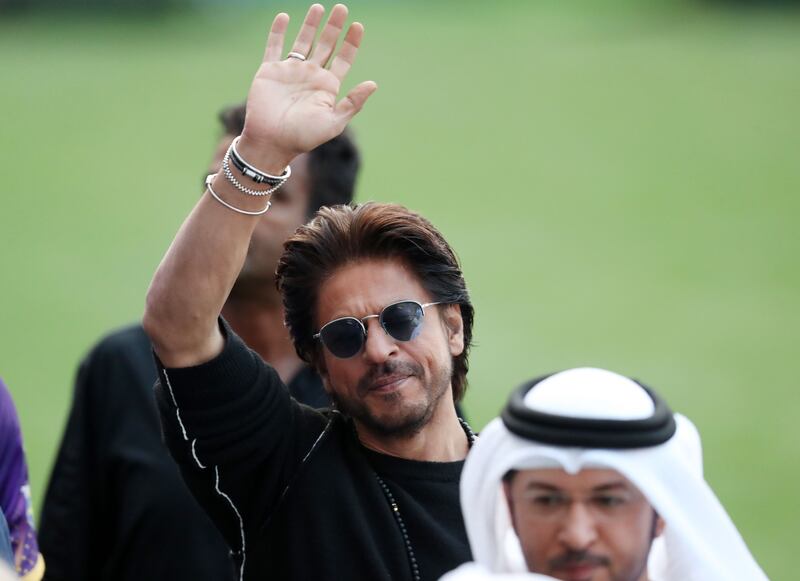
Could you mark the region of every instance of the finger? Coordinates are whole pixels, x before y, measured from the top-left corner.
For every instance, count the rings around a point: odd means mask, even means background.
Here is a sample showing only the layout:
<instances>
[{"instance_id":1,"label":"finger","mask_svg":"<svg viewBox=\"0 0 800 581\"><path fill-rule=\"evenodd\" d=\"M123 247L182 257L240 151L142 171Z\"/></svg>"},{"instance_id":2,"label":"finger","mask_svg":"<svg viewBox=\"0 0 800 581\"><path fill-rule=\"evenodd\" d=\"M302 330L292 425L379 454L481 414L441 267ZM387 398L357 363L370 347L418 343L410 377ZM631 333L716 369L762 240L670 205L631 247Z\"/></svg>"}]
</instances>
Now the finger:
<instances>
[{"instance_id":1,"label":"finger","mask_svg":"<svg viewBox=\"0 0 800 581\"><path fill-rule=\"evenodd\" d=\"M336 4L331 11L329 18L312 53L309 57L309 61L324 67L330 58L345 24L348 14L348 10L346 6L342 4Z\"/></svg>"},{"instance_id":2,"label":"finger","mask_svg":"<svg viewBox=\"0 0 800 581\"><path fill-rule=\"evenodd\" d=\"M303 23L292 47L292 51L307 56L309 55L315 37L320 23L324 14L324 9L322 5L318 4L313 4L309 9Z\"/></svg>"},{"instance_id":3,"label":"finger","mask_svg":"<svg viewBox=\"0 0 800 581\"><path fill-rule=\"evenodd\" d=\"M341 82L349 71L356 57L363 36L364 28L360 23L353 23L349 28L341 47L331 64L330 70Z\"/></svg>"},{"instance_id":4,"label":"finger","mask_svg":"<svg viewBox=\"0 0 800 581\"><path fill-rule=\"evenodd\" d=\"M365 81L354 87L336 106L334 111L343 126L347 124L353 116L359 112L367 100L377 89L377 84L372 81Z\"/></svg>"},{"instance_id":5,"label":"finger","mask_svg":"<svg viewBox=\"0 0 800 581\"><path fill-rule=\"evenodd\" d=\"M264 55L264 62L271 62L280 60L282 54L285 35L289 20L289 16L284 13L279 13L273 21L268 37Z\"/></svg>"}]
</instances>

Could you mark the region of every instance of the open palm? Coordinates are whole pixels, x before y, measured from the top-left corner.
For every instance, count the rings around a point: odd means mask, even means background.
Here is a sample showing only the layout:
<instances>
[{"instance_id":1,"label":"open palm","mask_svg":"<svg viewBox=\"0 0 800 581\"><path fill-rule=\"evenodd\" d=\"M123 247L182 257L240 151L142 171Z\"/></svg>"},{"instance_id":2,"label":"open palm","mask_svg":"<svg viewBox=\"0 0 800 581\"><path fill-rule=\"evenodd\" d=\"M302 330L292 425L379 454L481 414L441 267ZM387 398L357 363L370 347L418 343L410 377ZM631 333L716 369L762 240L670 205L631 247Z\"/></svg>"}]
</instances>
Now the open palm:
<instances>
[{"instance_id":1,"label":"open palm","mask_svg":"<svg viewBox=\"0 0 800 581\"><path fill-rule=\"evenodd\" d=\"M347 18L347 8L342 5L335 5L312 52L312 45L324 12L321 5L315 4L310 8L292 49L292 54L308 55L307 60L292 58L281 60L285 33L289 18L285 13L276 16L269 35L263 61L250 88L247 101L247 113L242 140L258 148L289 160L299 154L307 152L338 135L376 89L376 84L368 80L356 86L344 98L337 102L340 87L356 56L363 34L363 25L354 22L348 29L340 49L334 57L334 50Z\"/></svg>"}]
</instances>

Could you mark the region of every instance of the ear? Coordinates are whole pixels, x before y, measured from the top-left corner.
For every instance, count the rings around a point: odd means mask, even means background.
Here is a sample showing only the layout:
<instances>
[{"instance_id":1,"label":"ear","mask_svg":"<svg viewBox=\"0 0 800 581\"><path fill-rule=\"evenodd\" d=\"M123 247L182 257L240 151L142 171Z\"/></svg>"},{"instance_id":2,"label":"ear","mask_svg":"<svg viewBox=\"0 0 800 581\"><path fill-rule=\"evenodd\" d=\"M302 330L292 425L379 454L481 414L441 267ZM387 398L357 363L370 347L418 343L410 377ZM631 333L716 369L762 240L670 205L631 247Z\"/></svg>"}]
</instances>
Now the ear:
<instances>
[{"instance_id":1,"label":"ear","mask_svg":"<svg viewBox=\"0 0 800 581\"><path fill-rule=\"evenodd\" d=\"M463 318L462 320L460 305L456 304L444 305L441 311L441 317L443 325L448 337L448 342L451 355L455 357L461 354L464 350L464 339Z\"/></svg>"},{"instance_id":2,"label":"ear","mask_svg":"<svg viewBox=\"0 0 800 581\"><path fill-rule=\"evenodd\" d=\"M655 517L654 530L653 538L659 537L663 532L665 528L666 524L664 520L656 513Z\"/></svg>"},{"instance_id":3,"label":"ear","mask_svg":"<svg viewBox=\"0 0 800 581\"><path fill-rule=\"evenodd\" d=\"M511 493L511 488L512 482L503 478L502 482L504 494L512 525L516 532L515 512L514 511L513 501Z\"/></svg>"}]
</instances>

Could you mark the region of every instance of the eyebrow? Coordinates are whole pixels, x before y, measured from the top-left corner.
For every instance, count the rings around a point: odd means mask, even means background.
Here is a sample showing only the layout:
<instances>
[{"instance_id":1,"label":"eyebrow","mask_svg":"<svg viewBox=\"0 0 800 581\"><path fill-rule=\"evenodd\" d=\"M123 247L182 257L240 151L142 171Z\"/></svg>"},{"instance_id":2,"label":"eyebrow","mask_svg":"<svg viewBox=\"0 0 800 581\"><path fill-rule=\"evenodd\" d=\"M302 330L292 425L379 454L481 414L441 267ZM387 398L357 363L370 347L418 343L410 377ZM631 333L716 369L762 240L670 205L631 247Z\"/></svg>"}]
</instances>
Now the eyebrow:
<instances>
[{"instance_id":1,"label":"eyebrow","mask_svg":"<svg viewBox=\"0 0 800 581\"><path fill-rule=\"evenodd\" d=\"M593 488L592 491L595 492L604 492L604 491L620 489L627 490L628 486L623 481L617 481L619 482L614 482L601 485Z\"/></svg>"},{"instance_id":2,"label":"eyebrow","mask_svg":"<svg viewBox=\"0 0 800 581\"><path fill-rule=\"evenodd\" d=\"M563 490L556 486L542 482L532 481L527 484L526 489L527 490L538 488L550 491L559 492Z\"/></svg>"},{"instance_id":3,"label":"eyebrow","mask_svg":"<svg viewBox=\"0 0 800 581\"><path fill-rule=\"evenodd\" d=\"M628 488L625 482L619 481L617 482L613 482L597 486L592 488L592 492L603 492L611 490L622 489L627 490ZM556 492L561 492L563 489L557 486L543 482L537 481L527 483L526 490L535 489L541 489Z\"/></svg>"}]
</instances>

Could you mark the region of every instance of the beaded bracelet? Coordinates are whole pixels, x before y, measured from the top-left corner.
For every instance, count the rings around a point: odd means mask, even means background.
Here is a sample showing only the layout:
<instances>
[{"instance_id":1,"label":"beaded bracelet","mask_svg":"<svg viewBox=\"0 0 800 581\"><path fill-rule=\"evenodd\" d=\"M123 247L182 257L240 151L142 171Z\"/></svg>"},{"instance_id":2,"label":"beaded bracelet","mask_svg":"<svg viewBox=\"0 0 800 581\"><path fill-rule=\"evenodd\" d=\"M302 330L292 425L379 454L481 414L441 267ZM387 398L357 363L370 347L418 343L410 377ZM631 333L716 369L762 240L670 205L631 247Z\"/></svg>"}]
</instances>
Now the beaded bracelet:
<instances>
[{"instance_id":1,"label":"beaded bracelet","mask_svg":"<svg viewBox=\"0 0 800 581\"><path fill-rule=\"evenodd\" d=\"M243 210L232 205L223 200L214 190L211 185L217 174L209 174L206 178L205 185L212 197L224 206L237 213L250 216L257 216L265 214L271 208L271 201L267 201L267 205L263 210L255 211L249 211Z\"/></svg>"}]
</instances>

